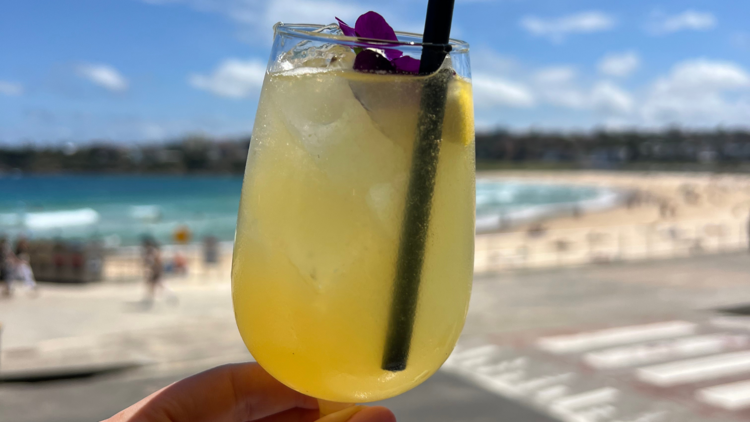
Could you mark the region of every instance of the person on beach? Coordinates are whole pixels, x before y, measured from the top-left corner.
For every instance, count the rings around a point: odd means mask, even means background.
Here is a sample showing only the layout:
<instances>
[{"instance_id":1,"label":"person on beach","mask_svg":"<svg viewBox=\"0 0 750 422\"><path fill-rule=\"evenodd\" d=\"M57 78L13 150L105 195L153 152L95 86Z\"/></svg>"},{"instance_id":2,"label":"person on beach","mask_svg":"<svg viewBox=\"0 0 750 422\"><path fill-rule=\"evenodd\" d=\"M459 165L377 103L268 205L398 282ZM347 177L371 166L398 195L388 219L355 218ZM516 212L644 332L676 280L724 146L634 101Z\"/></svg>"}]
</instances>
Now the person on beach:
<instances>
[{"instance_id":1,"label":"person on beach","mask_svg":"<svg viewBox=\"0 0 750 422\"><path fill-rule=\"evenodd\" d=\"M209 235L204 237L203 242L203 251L204 273L208 273L209 268L214 268L218 265L219 257L219 247L218 240L214 235Z\"/></svg>"},{"instance_id":2,"label":"person on beach","mask_svg":"<svg viewBox=\"0 0 750 422\"><path fill-rule=\"evenodd\" d=\"M14 278L22 282L27 289L32 292L37 292L37 286L30 263L30 258L29 243L27 239L23 237L19 237L16 243L15 254L12 258L14 262Z\"/></svg>"},{"instance_id":3,"label":"person on beach","mask_svg":"<svg viewBox=\"0 0 750 422\"><path fill-rule=\"evenodd\" d=\"M153 239L148 237L143 239L143 262L147 293L144 303L152 304L156 298L157 290L161 290L167 295L169 300L177 302L177 295L169 289L164 283L163 278L163 263L160 249L158 243Z\"/></svg>"},{"instance_id":4,"label":"person on beach","mask_svg":"<svg viewBox=\"0 0 750 422\"><path fill-rule=\"evenodd\" d=\"M202 422L206 421L225 422L273 421L324 422L396 422L396 418L391 411L383 407L354 406L331 414L320 420L318 403L316 399L292 390L273 378L256 363L244 363L221 366L174 383L154 393L103 422L134 422L138 421L169 422Z\"/></svg>"},{"instance_id":5,"label":"person on beach","mask_svg":"<svg viewBox=\"0 0 750 422\"><path fill-rule=\"evenodd\" d=\"M182 276L186 276L188 272L188 262L186 257L180 251L176 251L174 254L171 265L172 265L172 270L174 274Z\"/></svg>"},{"instance_id":6,"label":"person on beach","mask_svg":"<svg viewBox=\"0 0 750 422\"><path fill-rule=\"evenodd\" d=\"M0 294L4 297L10 297L12 294L11 255L7 238L4 236L0 236L0 282L2 290Z\"/></svg>"}]
</instances>

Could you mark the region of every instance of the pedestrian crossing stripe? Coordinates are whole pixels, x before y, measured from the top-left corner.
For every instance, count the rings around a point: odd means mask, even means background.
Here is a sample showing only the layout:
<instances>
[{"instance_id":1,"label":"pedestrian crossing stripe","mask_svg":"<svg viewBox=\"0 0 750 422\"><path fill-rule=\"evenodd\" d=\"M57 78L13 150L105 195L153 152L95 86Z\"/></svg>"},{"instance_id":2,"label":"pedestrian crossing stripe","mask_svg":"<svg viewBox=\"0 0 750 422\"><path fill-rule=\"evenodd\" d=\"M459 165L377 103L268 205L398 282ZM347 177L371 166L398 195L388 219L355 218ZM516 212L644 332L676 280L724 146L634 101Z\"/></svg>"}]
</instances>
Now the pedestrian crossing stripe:
<instances>
[{"instance_id":1,"label":"pedestrian crossing stripe","mask_svg":"<svg viewBox=\"0 0 750 422\"><path fill-rule=\"evenodd\" d=\"M711 405L733 411L750 408L750 381L743 381L734 383L720 385L702 389L696 393L696 399Z\"/></svg>"},{"instance_id":2,"label":"pedestrian crossing stripe","mask_svg":"<svg viewBox=\"0 0 750 422\"><path fill-rule=\"evenodd\" d=\"M662 387L668 387L708 380L739 374L750 373L750 351L745 351L678 361L637 369L637 378L648 383Z\"/></svg>"},{"instance_id":3,"label":"pedestrian crossing stripe","mask_svg":"<svg viewBox=\"0 0 750 422\"><path fill-rule=\"evenodd\" d=\"M587 331L572 334L536 337L522 342L517 336L506 345L496 340L476 342L474 347L459 346L449 358L442 369L455 373L496 394L530 403L564 422L651 421L702 421L694 406L707 406L733 413L750 409L750 319L722 319L714 318L701 322L676 320ZM633 381L659 388L662 392L634 387ZM681 404L672 409L673 401L664 402L671 397ZM633 399L640 404L632 408Z\"/></svg>"},{"instance_id":4,"label":"pedestrian crossing stripe","mask_svg":"<svg viewBox=\"0 0 750 422\"><path fill-rule=\"evenodd\" d=\"M670 321L657 323L613 328L589 332L541 338L537 341L537 346L541 349L553 353L561 354L570 353L578 353L600 348L646 341L691 335L696 332L696 324L684 321Z\"/></svg>"}]
</instances>

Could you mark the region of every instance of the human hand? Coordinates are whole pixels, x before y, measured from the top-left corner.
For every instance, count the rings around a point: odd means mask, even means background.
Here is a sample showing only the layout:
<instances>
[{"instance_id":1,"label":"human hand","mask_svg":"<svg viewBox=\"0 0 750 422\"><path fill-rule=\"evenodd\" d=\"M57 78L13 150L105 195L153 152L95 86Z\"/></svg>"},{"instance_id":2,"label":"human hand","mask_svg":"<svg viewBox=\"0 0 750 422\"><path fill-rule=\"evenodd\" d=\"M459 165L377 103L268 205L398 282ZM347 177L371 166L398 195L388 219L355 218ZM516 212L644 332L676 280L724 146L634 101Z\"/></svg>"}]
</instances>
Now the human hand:
<instances>
[{"instance_id":1,"label":"human hand","mask_svg":"<svg viewBox=\"0 0 750 422\"><path fill-rule=\"evenodd\" d=\"M285 386L273 378L256 363L247 363L221 366L198 374L177 382L154 393L104 422L247 422L251 421L264 422L311 422L319 419L318 401L314 398L299 393ZM365 407L349 418L347 422L395 422L395 417L390 410L383 407ZM324 420L337 420L334 415L329 416ZM352 414L345 410L340 413Z\"/></svg>"}]
</instances>

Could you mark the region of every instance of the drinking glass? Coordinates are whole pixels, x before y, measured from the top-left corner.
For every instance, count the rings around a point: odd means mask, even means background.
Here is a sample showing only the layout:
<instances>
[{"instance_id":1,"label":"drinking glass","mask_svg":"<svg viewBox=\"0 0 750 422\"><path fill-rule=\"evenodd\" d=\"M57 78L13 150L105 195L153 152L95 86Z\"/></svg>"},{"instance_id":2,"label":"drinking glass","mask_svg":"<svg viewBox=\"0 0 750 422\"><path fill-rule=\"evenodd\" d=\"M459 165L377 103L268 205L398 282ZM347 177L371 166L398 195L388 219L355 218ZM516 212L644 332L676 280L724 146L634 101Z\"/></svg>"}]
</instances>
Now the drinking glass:
<instances>
[{"instance_id":1,"label":"drinking glass","mask_svg":"<svg viewBox=\"0 0 750 422\"><path fill-rule=\"evenodd\" d=\"M277 24L270 58L257 111L244 180L233 256L232 291L236 320L244 342L258 363L279 381L300 392L324 400L349 403L375 401L395 396L425 381L448 358L460 334L468 308L473 268L475 201L475 157L473 112L468 43L452 40L449 46L422 45L420 34L397 33L399 41L385 43L342 36L335 26ZM404 318L393 309L397 268L404 236L413 155L421 113L434 113L420 102L424 85L446 75L445 113L435 155L437 166L426 228L426 236L414 314ZM381 47L398 50L417 59L425 47L450 49L442 70L428 76L351 70L357 51ZM393 329L408 333L407 352L399 369L387 368L384 362L389 332Z\"/></svg>"}]
</instances>

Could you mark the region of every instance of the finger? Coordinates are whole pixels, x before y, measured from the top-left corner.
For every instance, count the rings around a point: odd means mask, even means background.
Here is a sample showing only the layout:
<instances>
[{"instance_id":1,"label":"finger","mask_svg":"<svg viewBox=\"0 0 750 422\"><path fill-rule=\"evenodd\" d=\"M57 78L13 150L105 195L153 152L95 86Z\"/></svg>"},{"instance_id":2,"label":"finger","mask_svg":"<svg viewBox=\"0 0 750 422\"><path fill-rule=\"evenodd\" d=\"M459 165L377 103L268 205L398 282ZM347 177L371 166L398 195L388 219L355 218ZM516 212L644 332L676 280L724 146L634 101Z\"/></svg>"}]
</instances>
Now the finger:
<instances>
[{"instance_id":1,"label":"finger","mask_svg":"<svg viewBox=\"0 0 750 422\"><path fill-rule=\"evenodd\" d=\"M293 390L275 379L257 364L257 363L240 365L239 371L234 368L230 371L234 393L238 407L238 421L252 421L293 408L311 409L318 410L318 400Z\"/></svg>"},{"instance_id":2,"label":"finger","mask_svg":"<svg viewBox=\"0 0 750 422\"><path fill-rule=\"evenodd\" d=\"M194 422L208 421L227 422L240 422L253 421L294 408L317 409L317 400L292 390L273 378L256 363L246 363L219 367L193 376L177 382L153 394L115 417L112 421L125 422L135 421Z\"/></svg>"},{"instance_id":3,"label":"finger","mask_svg":"<svg viewBox=\"0 0 750 422\"><path fill-rule=\"evenodd\" d=\"M348 422L396 422L395 416L388 408L377 406L379 407L368 407L361 411L355 414Z\"/></svg>"},{"instance_id":4,"label":"finger","mask_svg":"<svg viewBox=\"0 0 750 422\"><path fill-rule=\"evenodd\" d=\"M316 409L309 409L295 408L283 412L268 416L254 422L313 422L319 419L319 411Z\"/></svg>"},{"instance_id":5,"label":"finger","mask_svg":"<svg viewBox=\"0 0 750 422\"><path fill-rule=\"evenodd\" d=\"M347 407L336 412L328 414L320 418L317 422L346 422L351 419L353 415L365 409L365 406L353 406ZM323 413L321 410L321 416Z\"/></svg>"}]
</instances>

